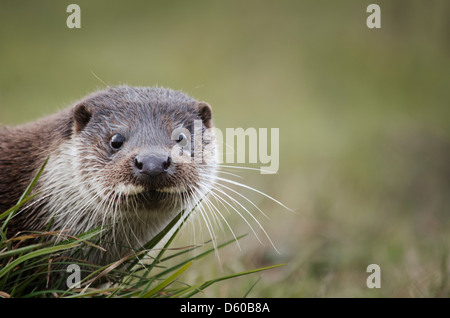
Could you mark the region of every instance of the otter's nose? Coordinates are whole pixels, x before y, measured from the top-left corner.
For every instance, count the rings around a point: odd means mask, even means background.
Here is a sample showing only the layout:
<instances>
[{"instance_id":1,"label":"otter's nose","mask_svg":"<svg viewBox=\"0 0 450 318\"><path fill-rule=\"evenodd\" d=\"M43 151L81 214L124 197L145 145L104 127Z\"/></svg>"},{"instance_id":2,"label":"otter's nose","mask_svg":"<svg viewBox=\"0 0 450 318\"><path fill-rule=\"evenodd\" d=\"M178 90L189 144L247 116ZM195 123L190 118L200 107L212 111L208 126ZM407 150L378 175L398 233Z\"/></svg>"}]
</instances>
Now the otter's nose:
<instances>
[{"instance_id":1,"label":"otter's nose","mask_svg":"<svg viewBox=\"0 0 450 318\"><path fill-rule=\"evenodd\" d=\"M146 155L139 155L134 158L134 165L136 170L141 174L145 174L152 177L156 176L162 173L166 173L171 165L172 161L171 157L166 154L148 154Z\"/></svg>"}]
</instances>

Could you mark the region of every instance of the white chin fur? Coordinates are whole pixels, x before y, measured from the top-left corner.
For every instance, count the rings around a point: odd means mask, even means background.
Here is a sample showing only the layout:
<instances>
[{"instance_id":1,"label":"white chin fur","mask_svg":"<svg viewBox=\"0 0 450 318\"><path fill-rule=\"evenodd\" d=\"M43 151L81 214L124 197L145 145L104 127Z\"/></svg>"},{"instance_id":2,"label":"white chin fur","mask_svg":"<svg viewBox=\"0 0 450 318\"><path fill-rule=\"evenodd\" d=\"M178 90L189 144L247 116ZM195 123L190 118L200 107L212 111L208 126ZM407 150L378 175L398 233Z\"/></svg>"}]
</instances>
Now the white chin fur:
<instances>
[{"instance_id":1,"label":"white chin fur","mask_svg":"<svg viewBox=\"0 0 450 318\"><path fill-rule=\"evenodd\" d=\"M120 194L129 195L135 195L141 193L145 191L144 187L121 183L115 188L115 192ZM165 188L155 189L155 191L165 193L177 193L184 192L187 190L183 187L163 187Z\"/></svg>"},{"instance_id":2,"label":"white chin fur","mask_svg":"<svg viewBox=\"0 0 450 318\"><path fill-rule=\"evenodd\" d=\"M156 189L157 192L172 193L181 193L186 191L185 187L166 187L164 188Z\"/></svg>"},{"instance_id":3,"label":"white chin fur","mask_svg":"<svg viewBox=\"0 0 450 318\"><path fill-rule=\"evenodd\" d=\"M133 195L138 194L144 191L144 189L142 186L138 186L127 184L120 183L116 188L114 192L126 195Z\"/></svg>"}]
</instances>

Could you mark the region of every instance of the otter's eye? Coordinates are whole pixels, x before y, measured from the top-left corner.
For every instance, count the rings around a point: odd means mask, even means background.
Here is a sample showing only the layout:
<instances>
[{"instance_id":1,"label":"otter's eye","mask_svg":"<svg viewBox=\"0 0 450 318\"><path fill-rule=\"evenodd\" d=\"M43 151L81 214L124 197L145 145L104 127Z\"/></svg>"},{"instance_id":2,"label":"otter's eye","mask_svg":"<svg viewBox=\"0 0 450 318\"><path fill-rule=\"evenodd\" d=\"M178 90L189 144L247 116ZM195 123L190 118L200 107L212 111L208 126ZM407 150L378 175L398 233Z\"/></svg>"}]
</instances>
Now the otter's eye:
<instances>
[{"instance_id":1,"label":"otter's eye","mask_svg":"<svg viewBox=\"0 0 450 318\"><path fill-rule=\"evenodd\" d=\"M117 150L118 149L123 145L124 141L124 137L120 134L116 134L114 135L113 135L110 141L110 144L112 148Z\"/></svg>"},{"instance_id":2,"label":"otter's eye","mask_svg":"<svg viewBox=\"0 0 450 318\"><path fill-rule=\"evenodd\" d=\"M177 138L176 142L180 144L180 146L184 147L187 146L187 142L188 140L185 134L184 133L180 133Z\"/></svg>"}]
</instances>

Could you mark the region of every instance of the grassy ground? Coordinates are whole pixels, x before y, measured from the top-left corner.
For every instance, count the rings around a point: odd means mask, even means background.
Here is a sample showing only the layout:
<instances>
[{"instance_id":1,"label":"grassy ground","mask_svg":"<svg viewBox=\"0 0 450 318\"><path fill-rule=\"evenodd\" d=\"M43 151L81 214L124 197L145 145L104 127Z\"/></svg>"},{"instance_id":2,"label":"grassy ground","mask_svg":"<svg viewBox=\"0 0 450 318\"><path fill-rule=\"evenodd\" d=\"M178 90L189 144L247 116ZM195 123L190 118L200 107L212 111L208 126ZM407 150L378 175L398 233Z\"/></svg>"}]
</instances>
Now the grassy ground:
<instances>
[{"instance_id":1,"label":"grassy ground","mask_svg":"<svg viewBox=\"0 0 450 318\"><path fill-rule=\"evenodd\" d=\"M366 7L372 1L133 1L129 2L77 1L82 9L82 29L69 31L65 25L67 1L0 2L0 122L8 124L25 122L64 107L87 93L105 86L97 77L108 84L159 85L180 89L212 104L217 127L280 127L280 169L277 175L244 174L244 182L280 200L296 211L289 212L261 196L246 192L270 218L258 217L280 253L275 252L257 225L251 224L264 244L260 244L248 226L235 215L228 216L234 232L250 234L239 244L226 247L217 256L199 261L185 277L187 281L203 280L233 272L287 262L286 266L249 277L239 278L214 285L200 296L243 296L250 289L249 297L410 297L449 296L450 201L450 142L449 107L450 95L449 22L450 4L446 1L377 1L381 8L382 29L371 30L366 27ZM374 263L381 266L381 289L368 289L366 267ZM183 229L177 245L192 244L194 231L201 227L196 223ZM229 231L219 232L223 241L230 237Z\"/></svg>"}]
</instances>

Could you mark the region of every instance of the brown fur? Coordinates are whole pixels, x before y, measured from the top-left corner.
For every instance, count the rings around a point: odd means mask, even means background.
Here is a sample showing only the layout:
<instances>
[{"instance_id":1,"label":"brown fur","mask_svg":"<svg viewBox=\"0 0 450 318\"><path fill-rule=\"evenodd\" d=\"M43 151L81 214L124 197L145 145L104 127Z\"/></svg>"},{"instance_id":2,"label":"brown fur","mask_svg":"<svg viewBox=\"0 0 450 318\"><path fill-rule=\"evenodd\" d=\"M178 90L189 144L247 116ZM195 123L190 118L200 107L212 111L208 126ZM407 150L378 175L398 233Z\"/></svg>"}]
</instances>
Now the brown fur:
<instances>
[{"instance_id":1,"label":"brown fur","mask_svg":"<svg viewBox=\"0 0 450 318\"><path fill-rule=\"evenodd\" d=\"M71 110L67 110L58 114L47 117L38 121L11 128L6 127L0 130L0 211L4 211L11 207L17 202L39 168L44 162L47 156L61 143L68 139L71 135L72 115Z\"/></svg>"}]
</instances>

